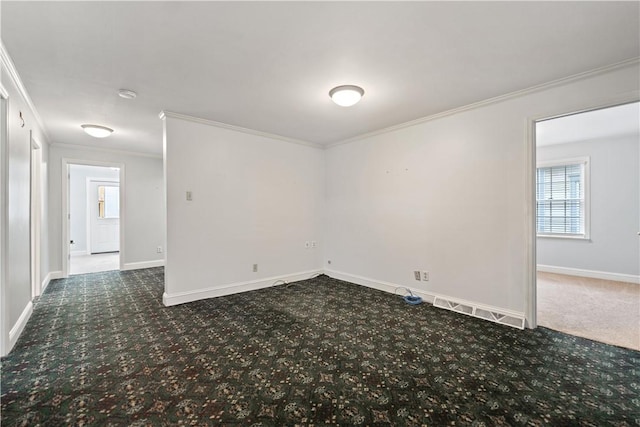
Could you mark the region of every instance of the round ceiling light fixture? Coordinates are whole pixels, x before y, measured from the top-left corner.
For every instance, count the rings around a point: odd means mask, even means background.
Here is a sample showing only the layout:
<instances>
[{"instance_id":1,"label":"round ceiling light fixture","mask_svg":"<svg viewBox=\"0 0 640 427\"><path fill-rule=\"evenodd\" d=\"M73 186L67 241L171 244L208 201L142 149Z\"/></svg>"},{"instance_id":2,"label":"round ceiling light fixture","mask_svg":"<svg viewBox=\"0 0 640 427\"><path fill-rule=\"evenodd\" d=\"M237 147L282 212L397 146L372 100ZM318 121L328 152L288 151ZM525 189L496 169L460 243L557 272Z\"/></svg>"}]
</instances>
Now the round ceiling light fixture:
<instances>
[{"instance_id":1,"label":"round ceiling light fixture","mask_svg":"<svg viewBox=\"0 0 640 427\"><path fill-rule=\"evenodd\" d=\"M98 138L103 138L107 137L115 131L112 129L104 126L89 124L83 124L81 126L85 132L91 136Z\"/></svg>"},{"instance_id":2,"label":"round ceiling light fixture","mask_svg":"<svg viewBox=\"0 0 640 427\"><path fill-rule=\"evenodd\" d=\"M353 85L342 85L334 88L329 91L329 95L333 101L339 106L348 107L356 104L361 98L364 94L364 91L361 87Z\"/></svg>"},{"instance_id":3,"label":"round ceiling light fixture","mask_svg":"<svg viewBox=\"0 0 640 427\"><path fill-rule=\"evenodd\" d=\"M118 94L121 98L128 99L133 99L137 97L137 93L135 91L126 89L120 89L118 90Z\"/></svg>"}]
</instances>

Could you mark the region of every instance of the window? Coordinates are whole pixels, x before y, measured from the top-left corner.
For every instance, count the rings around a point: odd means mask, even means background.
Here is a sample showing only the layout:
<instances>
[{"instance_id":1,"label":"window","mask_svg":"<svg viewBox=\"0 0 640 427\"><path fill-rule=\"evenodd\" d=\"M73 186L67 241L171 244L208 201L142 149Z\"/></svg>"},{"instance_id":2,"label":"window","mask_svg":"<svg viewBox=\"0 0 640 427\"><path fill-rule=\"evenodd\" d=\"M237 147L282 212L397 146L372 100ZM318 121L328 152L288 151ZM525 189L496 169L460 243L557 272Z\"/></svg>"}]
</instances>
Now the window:
<instances>
[{"instance_id":1,"label":"window","mask_svg":"<svg viewBox=\"0 0 640 427\"><path fill-rule=\"evenodd\" d=\"M539 164L537 168L536 185L536 198L537 232L538 236L568 237L579 238L588 238L587 204L588 166L589 158L567 160L553 163Z\"/></svg>"},{"instance_id":2,"label":"window","mask_svg":"<svg viewBox=\"0 0 640 427\"><path fill-rule=\"evenodd\" d=\"M115 186L102 186L98 186L98 216L102 219L114 219L119 218L119 187Z\"/></svg>"}]
</instances>

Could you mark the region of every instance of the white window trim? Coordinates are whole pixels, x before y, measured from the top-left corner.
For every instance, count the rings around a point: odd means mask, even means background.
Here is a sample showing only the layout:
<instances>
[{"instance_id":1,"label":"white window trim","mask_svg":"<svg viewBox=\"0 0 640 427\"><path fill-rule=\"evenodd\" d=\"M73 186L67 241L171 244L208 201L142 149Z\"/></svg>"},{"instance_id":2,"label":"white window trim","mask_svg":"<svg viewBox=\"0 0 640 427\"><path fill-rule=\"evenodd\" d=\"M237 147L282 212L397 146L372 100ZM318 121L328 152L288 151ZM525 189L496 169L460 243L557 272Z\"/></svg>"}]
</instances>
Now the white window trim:
<instances>
[{"instance_id":1,"label":"white window trim","mask_svg":"<svg viewBox=\"0 0 640 427\"><path fill-rule=\"evenodd\" d=\"M585 240L590 241L590 201L591 197L590 192L590 156L582 156L584 157L579 157L537 162L536 169L546 167L561 166L575 164L583 164L584 168L583 180L584 192L584 235L568 234L560 234L556 233L552 234L538 233L536 234L538 238L564 239L575 240Z\"/></svg>"}]
</instances>

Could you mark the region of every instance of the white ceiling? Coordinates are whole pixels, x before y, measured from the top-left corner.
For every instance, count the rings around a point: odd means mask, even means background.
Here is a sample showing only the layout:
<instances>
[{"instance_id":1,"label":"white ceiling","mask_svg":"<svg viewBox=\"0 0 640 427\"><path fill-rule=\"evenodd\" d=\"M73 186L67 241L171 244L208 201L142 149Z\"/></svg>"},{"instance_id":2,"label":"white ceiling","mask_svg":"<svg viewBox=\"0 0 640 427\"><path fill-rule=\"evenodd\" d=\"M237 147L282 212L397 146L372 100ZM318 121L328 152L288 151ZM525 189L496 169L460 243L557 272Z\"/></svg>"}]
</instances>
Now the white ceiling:
<instances>
[{"instance_id":1,"label":"white ceiling","mask_svg":"<svg viewBox=\"0 0 640 427\"><path fill-rule=\"evenodd\" d=\"M167 110L321 144L327 144L620 61L640 56L640 3L634 2L146 2L2 2L2 38L54 142L80 144L161 154L162 128L157 113ZM338 84L360 84L367 93L358 105L346 109L332 104L327 91ZM86 122L115 128L113 136L100 140L84 135L79 126ZM134 89L140 96L132 101L117 97L118 88Z\"/></svg>"},{"instance_id":2,"label":"white ceiling","mask_svg":"<svg viewBox=\"0 0 640 427\"><path fill-rule=\"evenodd\" d=\"M543 121L536 124L536 146L543 146L589 140L630 136L640 137L640 104L636 102L619 106L595 110Z\"/></svg>"}]
</instances>

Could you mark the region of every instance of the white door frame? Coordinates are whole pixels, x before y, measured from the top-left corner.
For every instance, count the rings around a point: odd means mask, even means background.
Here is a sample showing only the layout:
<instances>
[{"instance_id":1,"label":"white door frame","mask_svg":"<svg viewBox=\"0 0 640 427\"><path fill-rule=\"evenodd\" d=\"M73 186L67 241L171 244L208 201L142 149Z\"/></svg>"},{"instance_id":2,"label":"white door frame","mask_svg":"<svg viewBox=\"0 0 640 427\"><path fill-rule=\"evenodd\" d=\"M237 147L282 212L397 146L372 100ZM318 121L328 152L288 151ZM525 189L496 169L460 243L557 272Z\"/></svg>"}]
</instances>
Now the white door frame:
<instances>
[{"instance_id":1,"label":"white door frame","mask_svg":"<svg viewBox=\"0 0 640 427\"><path fill-rule=\"evenodd\" d=\"M524 281L526 285L525 296L525 316L528 328L537 328L537 259L536 206L536 137L535 128L537 122L616 106L640 101L640 95L636 90L622 95L614 95L589 105L580 105L573 108L551 109L545 113L529 117L526 121L526 141L525 164L526 177L525 182L525 206L526 236L525 240L526 246L526 264Z\"/></svg>"},{"instance_id":2,"label":"white door frame","mask_svg":"<svg viewBox=\"0 0 640 427\"><path fill-rule=\"evenodd\" d=\"M5 210L7 205L6 203L7 193L8 147L9 135L8 124L9 102L9 94L0 82L0 356L6 355L10 343L9 336L6 293L7 261L6 263L7 249L7 218Z\"/></svg>"},{"instance_id":3,"label":"white door frame","mask_svg":"<svg viewBox=\"0 0 640 427\"><path fill-rule=\"evenodd\" d=\"M41 228L42 194L41 168L42 160L42 154L41 145L33 138L33 131L30 131L31 150L30 189L30 252L31 274L31 289L32 299L41 294L40 268L41 248L41 240L40 236Z\"/></svg>"},{"instance_id":4,"label":"white door frame","mask_svg":"<svg viewBox=\"0 0 640 427\"><path fill-rule=\"evenodd\" d=\"M69 203L69 165L81 165L105 167L114 167L119 168L120 196L120 238L119 269L124 270L125 250L125 215L126 211L125 204L125 192L126 188L125 181L125 167L124 163L107 162L88 160L66 158L62 158L62 237L62 277L66 279L69 275L70 239L69 214L70 210Z\"/></svg>"}]
</instances>

